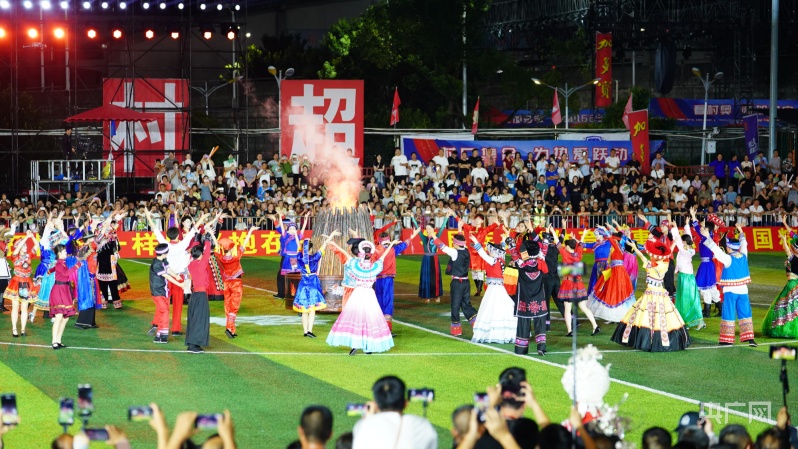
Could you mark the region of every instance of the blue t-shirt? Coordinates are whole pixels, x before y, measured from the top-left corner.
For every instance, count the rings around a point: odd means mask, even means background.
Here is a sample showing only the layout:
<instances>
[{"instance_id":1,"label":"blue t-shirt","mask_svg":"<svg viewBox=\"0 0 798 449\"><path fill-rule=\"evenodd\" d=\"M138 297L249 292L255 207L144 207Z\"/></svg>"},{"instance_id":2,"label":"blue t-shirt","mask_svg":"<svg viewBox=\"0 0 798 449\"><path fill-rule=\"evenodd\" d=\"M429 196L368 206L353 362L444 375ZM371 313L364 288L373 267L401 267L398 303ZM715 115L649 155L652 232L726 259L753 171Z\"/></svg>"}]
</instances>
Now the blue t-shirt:
<instances>
[{"instance_id":1,"label":"blue t-shirt","mask_svg":"<svg viewBox=\"0 0 798 449\"><path fill-rule=\"evenodd\" d=\"M556 186L559 180L559 174L557 170L556 169L552 171L547 170L546 173L546 183L548 187Z\"/></svg>"}]
</instances>

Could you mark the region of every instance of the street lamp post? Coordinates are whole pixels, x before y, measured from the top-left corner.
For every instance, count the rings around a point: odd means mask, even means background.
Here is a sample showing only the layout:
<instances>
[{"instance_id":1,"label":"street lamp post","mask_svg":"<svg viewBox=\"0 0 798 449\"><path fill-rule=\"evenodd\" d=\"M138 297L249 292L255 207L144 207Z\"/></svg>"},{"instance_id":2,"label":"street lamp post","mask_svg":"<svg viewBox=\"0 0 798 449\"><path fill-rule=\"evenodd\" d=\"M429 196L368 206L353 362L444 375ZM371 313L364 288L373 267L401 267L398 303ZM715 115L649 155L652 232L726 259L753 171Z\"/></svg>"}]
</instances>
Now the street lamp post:
<instances>
[{"instance_id":1,"label":"street lamp post","mask_svg":"<svg viewBox=\"0 0 798 449\"><path fill-rule=\"evenodd\" d=\"M565 100L565 128L569 130L569 109L568 100L571 94L583 88L591 85L595 85L602 80L600 78L596 78L587 83L584 84L577 87L569 88L567 82L564 88L555 87L547 84L536 78L532 78L532 81L537 85L542 85L552 89L564 96Z\"/></svg>"},{"instance_id":2,"label":"street lamp post","mask_svg":"<svg viewBox=\"0 0 798 449\"><path fill-rule=\"evenodd\" d=\"M288 68L284 73L282 69L278 71L274 66L269 66L268 71L275 79L277 83L278 89L278 128L280 132L278 138L278 154L282 154L281 141L282 143L281 115L281 84L284 79L293 76L295 72L293 68Z\"/></svg>"},{"instance_id":3,"label":"street lamp post","mask_svg":"<svg viewBox=\"0 0 798 449\"><path fill-rule=\"evenodd\" d=\"M717 72L710 81L709 73L706 74L706 78L703 78L701 72L697 67L693 67L692 72L701 82L705 90L705 96L703 116L702 137L702 147L701 152L700 165L705 165L706 143L707 138L706 131L707 127L706 125L707 119L708 97L708 93L711 86L714 82L723 78L724 74L723 72Z\"/></svg>"}]
</instances>

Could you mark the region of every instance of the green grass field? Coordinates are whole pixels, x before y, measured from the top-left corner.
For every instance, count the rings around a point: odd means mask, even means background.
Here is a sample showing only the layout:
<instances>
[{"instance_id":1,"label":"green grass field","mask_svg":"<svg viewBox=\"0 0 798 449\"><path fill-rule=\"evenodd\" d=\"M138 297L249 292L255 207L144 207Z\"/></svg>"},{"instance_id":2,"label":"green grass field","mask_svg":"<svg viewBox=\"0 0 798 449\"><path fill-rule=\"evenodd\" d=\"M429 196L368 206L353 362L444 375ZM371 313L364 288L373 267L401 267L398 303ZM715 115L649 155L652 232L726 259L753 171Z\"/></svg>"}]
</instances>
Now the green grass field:
<instances>
[{"instance_id":1,"label":"green grass field","mask_svg":"<svg viewBox=\"0 0 798 449\"><path fill-rule=\"evenodd\" d=\"M127 406L159 402L171 424L178 413L187 409L209 414L229 408L234 416L237 440L242 448L282 448L296 438L297 420L304 406L321 403L334 410L336 435L352 429L356 419L344 415L345 403L369 401L371 384L381 375L394 374L404 379L409 388L434 387L437 400L429 407L428 416L439 432L441 447L450 447L449 418L453 408L472 401L472 394L496 382L501 369L515 365L525 368L542 405L556 422L566 418L569 400L560 383L571 345L562 320L554 321L549 337L549 355L516 357L510 345L477 345L470 343L470 328L465 324L463 338L449 337L448 303L425 304L416 297L420 257L406 257L398 260L395 348L385 354L348 356L347 348L330 348L324 341L336 315L320 314L314 330L319 339L303 338L299 318L272 298L278 261L274 258L244 258L245 295L239 317L239 338L230 341L224 335L222 302L211 302L211 346L204 355L187 354L181 337L171 338L169 345L154 345L147 335L154 308L149 296L146 261L122 261L133 288L123 295L125 309L98 311L99 330L80 331L69 324L62 341L71 348L55 352L50 347L50 323L40 319L28 328L28 338L12 339L9 313L0 320L0 392L16 392L23 424L4 437L8 448L47 448L60 429L57 423L58 400L63 396L75 397L77 383L91 383L96 409L89 426L116 424L124 428L136 447L153 447L154 435L146 423L127 423ZM707 329L690 333L694 344L689 350L670 354L652 354L629 350L609 341L614 325L602 325L603 333L591 338L588 325L580 327L579 346L591 343L604 350L604 363L612 363L610 374L615 380L606 399L612 405L626 393L630 396L620 410L633 421L627 438L639 444L641 432L654 424L673 429L683 411L698 410L697 401L729 405L741 415L723 414L716 426L726 421L745 424L754 435L768 425L747 419L749 402L773 402L772 419L781 401L778 363L768 359L766 344L774 342L758 334L767 307L784 285L783 254L751 255L752 283L750 287L759 348L717 346L719 318L709 318ZM421 414L421 405L411 404L407 412Z\"/></svg>"}]
</instances>

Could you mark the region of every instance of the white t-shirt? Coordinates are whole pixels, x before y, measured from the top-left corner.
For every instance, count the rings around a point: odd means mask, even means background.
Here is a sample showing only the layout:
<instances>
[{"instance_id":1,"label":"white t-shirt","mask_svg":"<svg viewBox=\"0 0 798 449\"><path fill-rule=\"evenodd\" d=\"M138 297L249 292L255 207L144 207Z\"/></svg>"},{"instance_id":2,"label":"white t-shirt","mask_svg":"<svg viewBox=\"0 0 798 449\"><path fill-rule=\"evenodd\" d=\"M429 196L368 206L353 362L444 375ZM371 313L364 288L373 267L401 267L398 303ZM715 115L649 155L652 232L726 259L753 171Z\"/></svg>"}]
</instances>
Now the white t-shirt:
<instances>
[{"instance_id":1,"label":"white t-shirt","mask_svg":"<svg viewBox=\"0 0 798 449\"><path fill-rule=\"evenodd\" d=\"M574 183L576 177L577 178L584 178L583 174L579 169L579 168L575 166L571 166L571 167L568 172L568 178L571 183Z\"/></svg>"},{"instance_id":2,"label":"white t-shirt","mask_svg":"<svg viewBox=\"0 0 798 449\"><path fill-rule=\"evenodd\" d=\"M382 412L362 419L356 423L353 429L353 449L393 448L398 449L438 449L438 437L436 431L427 419L413 415L401 415L396 412Z\"/></svg>"},{"instance_id":3,"label":"white t-shirt","mask_svg":"<svg viewBox=\"0 0 798 449\"><path fill-rule=\"evenodd\" d=\"M440 165L443 172L446 172L449 164L448 159L444 156L436 156L432 158L432 160L435 164Z\"/></svg>"},{"instance_id":4,"label":"white t-shirt","mask_svg":"<svg viewBox=\"0 0 798 449\"><path fill-rule=\"evenodd\" d=\"M616 174L618 173L618 169L620 166L620 159L617 157L609 156L605 158L605 162L607 166L607 171L610 173Z\"/></svg>"},{"instance_id":5,"label":"white t-shirt","mask_svg":"<svg viewBox=\"0 0 798 449\"><path fill-rule=\"evenodd\" d=\"M489 175L486 169L482 167L478 167L473 169L472 168L471 175L475 182L477 179L481 179L484 182L489 176Z\"/></svg>"},{"instance_id":6,"label":"white t-shirt","mask_svg":"<svg viewBox=\"0 0 798 449\"><path fill-rule=\"evenodd\" d=\"M761 223L762 219L762 215L752 215L755 213L763 213L764 211L763 207L761 206L752 205L749 207L749 211L751 214L751 220L752 224L755 223Z\"/></svg>"},{"instance_id":7,"label":"white t-shirt","mask_svg":"<svg viewBox=\"0 0 798 449\"><path fill-rule=\"evenodd\" d=\"M403 155L395 156L391 159L391 165L393 168L395 176L407 176L408 172L407 168L403 165L408 163L407 157Z\"/></svg>"},{"instance_id":8,"label":"white t-shirt","mask_svg":"<svg viewBox=\"0 0 798 449\"><path fill-rule=\"evenodd\" d=\"M418 160L412 160L408 161L409 169L409 178L414 179L416 174L420 174L421 168L424 165Z\"/></svg>"}]
</instances>

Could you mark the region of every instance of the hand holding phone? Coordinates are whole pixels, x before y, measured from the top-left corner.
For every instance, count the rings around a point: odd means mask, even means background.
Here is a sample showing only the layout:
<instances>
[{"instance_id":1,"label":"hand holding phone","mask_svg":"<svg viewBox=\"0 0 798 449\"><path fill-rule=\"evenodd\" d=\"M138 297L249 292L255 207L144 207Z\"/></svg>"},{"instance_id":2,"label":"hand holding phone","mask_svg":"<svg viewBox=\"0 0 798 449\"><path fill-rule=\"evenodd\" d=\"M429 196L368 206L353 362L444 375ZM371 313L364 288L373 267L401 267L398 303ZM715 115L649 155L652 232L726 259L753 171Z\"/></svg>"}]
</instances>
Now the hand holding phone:
<instances>
[{"instance_id":1,"label":"hand holding phone","mask_svg":"<svg viewBox=\"0 0 798 449\"><path fill-rule=\"evenodd\" d=\"M202 414L196 416L195 423L195 428L199 429L210 430L216 429L218 425L219 419L223 416L220 414Z\"/></svg>"},{"instance_id":2,"label":"hand holding phone","mask_svg":"<svg viewBox=\"0 0 798 449\"><path fill-rule=\"evenodd\" d=\"M368 405L364 403L348 403L346 406L346 415L354 417L357 416L362 416L366 413L368 409Z\"/></svg>"},{"instance_id":3,"label":"hand holding phone","mask_svg":"<svg viewBox=\"0 0 798 449\"><path fill-rule=\"evenodd\" d=\"M94 409L92 388L90 384L79 384L78 387L78 406L81 416L91 416Z\"/></svg>"},{"instance_id":4,"label":"hand holding phone","mask_svg":"<svg viewBox=\"0 0 798 449\"><path fill-rule=\"evenodd\" d=\"M74 399L70 398L61 398L59 402L59 407L58 424L62 426L70 426L74 424Z\"/></svg>"},{"instance_id":5,"label":"hand holding phone","mask_svg":"<svg viewBox=\"0 0 798 449\"><path fill-rule=\"evenodd\" d=\"M153 416L153 409L149 406L131 406L128 410L128 420L137 422L146 421L150 421Z\"/></svg>"},{"instance_id":6,"label":"hand holding phone","mask_svg":"<svg viewBox=\"0 0 798 449\"><path fill-rule=\"evenodd\" d=\"M485 417L484 412L489 408L490 404L490 399L488 393L474 393L474 406L477 413L477 420L481 423L485 423Z\"/></svg>"},{"instance_id":7,"label":"hand holding phone","mask_svg":"<svg viewBox=\"0 0 798 449\"><path fill-rule=\"evenodd\" d=\"M110 438L108 431L103 428L85 428L84 432L90 441L106 441Z\"/></svg>"}]
</instances>

